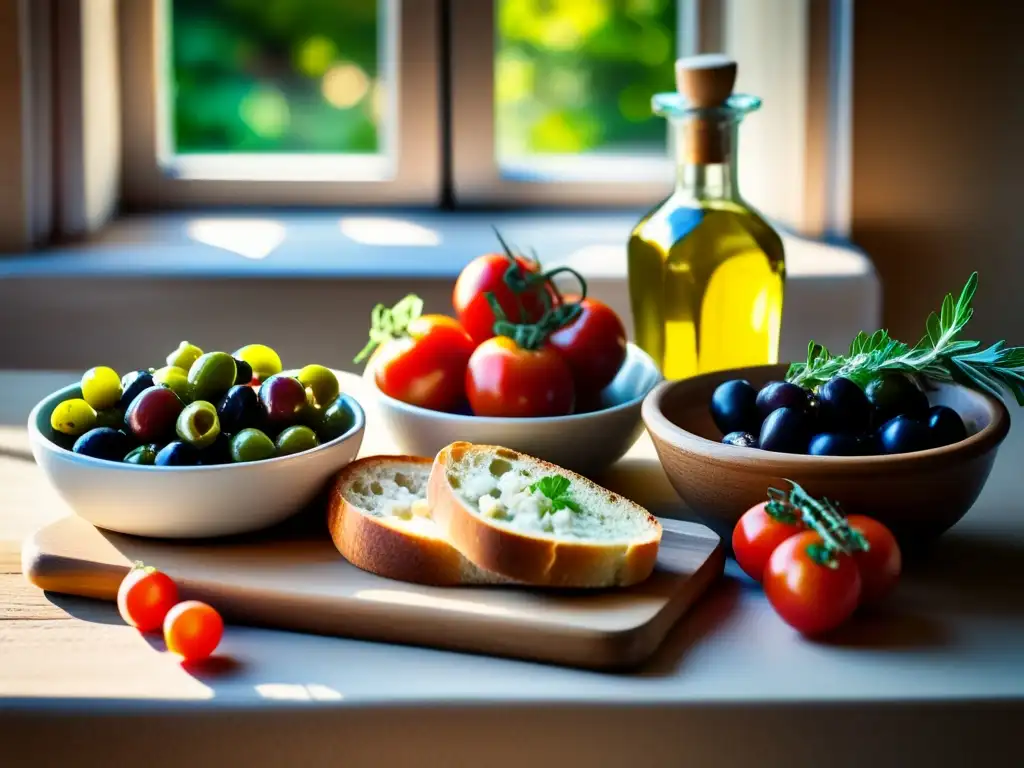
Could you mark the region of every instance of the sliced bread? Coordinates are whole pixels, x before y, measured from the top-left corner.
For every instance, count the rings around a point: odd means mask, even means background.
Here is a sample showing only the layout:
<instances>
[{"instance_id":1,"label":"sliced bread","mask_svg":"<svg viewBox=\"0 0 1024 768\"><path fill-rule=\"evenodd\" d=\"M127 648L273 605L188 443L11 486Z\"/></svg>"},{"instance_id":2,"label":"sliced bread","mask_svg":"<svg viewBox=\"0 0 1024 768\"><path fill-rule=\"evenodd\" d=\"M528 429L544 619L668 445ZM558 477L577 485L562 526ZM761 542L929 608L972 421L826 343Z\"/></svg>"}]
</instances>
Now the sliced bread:
<instances>
[{"instance_id":1,"label":"sliced bread","mask_svg":"<svg viewBox=\"0 0 1024 768\"><path fill-rule=\"evenodd\" d=\"M551 464L502 447L456 442L442 449L434 461L426 494L431 514L454 547L470 561L486 571L532 585L580 588L626 586L644 581L654 569L662 533L661 525L647 510L581 476Z\"/></svg>"},{"instance_id":2,"label":"sliced bread","mask_svg":"<svg viewBox=\"0 0 1024 768\"><path fill-rule=\"evenodd\" d=\"M505 583L509 580L479 568L460 554L447 540L443 532L431 518L425 497L432 461L426 458L403 456L374 456L355 461L342 470L336 479L328 506L328 527L336 547L347 560L361 569L392 579L438 586Z\"/></svg>"}]
</instances>

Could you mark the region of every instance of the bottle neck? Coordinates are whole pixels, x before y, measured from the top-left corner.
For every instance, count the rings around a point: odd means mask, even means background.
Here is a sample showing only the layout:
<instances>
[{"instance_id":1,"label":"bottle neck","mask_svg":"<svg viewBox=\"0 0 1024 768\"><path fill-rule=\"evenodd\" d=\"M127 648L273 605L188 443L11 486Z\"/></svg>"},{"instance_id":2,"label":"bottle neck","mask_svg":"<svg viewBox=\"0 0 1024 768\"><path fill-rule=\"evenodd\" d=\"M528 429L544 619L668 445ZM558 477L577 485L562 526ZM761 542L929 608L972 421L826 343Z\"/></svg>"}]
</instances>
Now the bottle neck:
<instances>
[{"instance_id":1,"label":"bottle neck","mask_svg":"<svg viewBox=\"0 0 1024 768\"><path fill-rule=\"evenodd\" d=\"M736 158L738 120L711 121L695 118L687 118L673 121L675 133L677 170L675 193L694 200L740 200Z\"/></svg>"}]
</instances>

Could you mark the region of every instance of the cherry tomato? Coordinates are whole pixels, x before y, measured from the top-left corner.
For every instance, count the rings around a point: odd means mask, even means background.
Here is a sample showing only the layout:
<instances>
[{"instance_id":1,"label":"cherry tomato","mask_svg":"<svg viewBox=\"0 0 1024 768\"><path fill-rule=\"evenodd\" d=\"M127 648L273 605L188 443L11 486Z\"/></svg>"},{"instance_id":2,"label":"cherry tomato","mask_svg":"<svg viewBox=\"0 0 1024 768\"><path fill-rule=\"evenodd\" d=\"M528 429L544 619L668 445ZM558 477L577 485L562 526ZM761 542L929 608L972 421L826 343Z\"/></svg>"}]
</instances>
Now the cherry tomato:
<instances>
[{"instance_id":1,"label":"cherry tomato","mask_svg":"<svg viewBox=\"0 0 1024 768\"><path fill-rule=\"evenodd\" d=\"M452 299L457 318L476 344L480 344L495 335L493 329L495 318L486 296L491 291L509 320L514 323L536 323L545 312L544 293L548 294L552 304L556 303L554 291L546 281L539 281L517 296L505 281L505 276L513 262L506 255L493 253L481 256L473 260L462 270L455 283ZM523 279L540 274L539 263L517 256L515 262Z\"/></svg>"},{"instance_id":2,"label":"cherry tomato","mask_svg":"<svg viewBox=\"0 0 1024 768\"><path fill-rule=\"evenodd\" d=\"M163 623L166 615L179 599L176 584L165 574L151 567L136 565L122 581L118 589L117 604L120 613L125 622L145 632L159 629Z\"/></svg>"},{"instance_id":3,"label":"cherry tomato","mask_svg":"<svg viewBox=\"0 0 1024 768\"><path fill-rule=\"evenodd\" d=\"M580 302L582 311L571 323L557 330L549 336L548 342L560 352L572 371L578 394L598 393L612 381L626 359L627 345L626 330L619 316L605 304L589 297ZM565 296L565 303L577 301L575 297Z\"/></svg>"},{"instance_id":4,"label":"cherry tomato","mask_svg":"<svg viewBox=\"0 0 1024 768\"><path fill-rule=\"evenodd\" d=\"M881 600L896 586L901 570L901 553L895 538L886 526L872 518L859 515L851 515L846 519L850 527L859 532L867 539L869 546L868 551L858 551L853 555L859 569L862 582L862 601L866 603Z\"/></svg>"},{"instance_id":5,"label":"cherry tomato","mask_svg":"<svg viewBox=\"0 0 1024 768\"><path fill-rule=\"evenodd\" d=\"M744 572L756 581L761 582L764 574L765 568L774 550L788 538L805 529L803 522L789 523L781 522L770 515L766 510L767 502L762 502L749 509L740 519L735 526L732 537L732 545L736 561Z\"/></svg>"},{"instance_id":6,"label":"cherry tomato","mask_svg":"<svg viewBox=\"0 0 1024 768\"><path fill-rule=\"evenodd\" d=\"M185 601L174 606L166 616L163 626L165 643L169 651L178 655L188 662L203 659L211 655L221 641L224 626L222 618L216 610L207 604L197 601Z\"/></svg>"},{"instance_id":7,"label":"cherry tomato","mask_svg":"<svg viewBox=\"0 0 1024 768\"><path fill-rule=\"evenodd\" d=\"M555 349L546 345L534 350L523 349L510 337L499 336L485 341L472 353L466 373L466 392L474 414L480 416L505 417L535 417L564 415L571 412L574 404L574 389L571 371Z\"/></svg>"},{"instance_id":8,"label":"cherry tomato","mask_svg":"<svg viewBox=\"0 0 1024 768\"><path fill-rule=\"evenodd\" d=\"M805 635L817 635L833 629L848 619L857 607L862 589L861 580L856 561L849 555L840 554L836 556L836 568L817 563L808 552L809 547L822 544L821 536L812 531L805 531L792 536L775 548L768 562L763 579L765 595L782 620Z\"/></svg>"},{"instance_id":9,"label":"cherry tomato","mask_svg":"<svg viewBox=\"0 0 1024 768\"><path fill-rule=\"evenodd\" d=\"M465 392L466 368L475 346L471 338L455 319L441 315L424 315L411 320L404 335L386 342L375 351L370 362L378 388L386 394L404 402L433 410L447 411L457 408L464 400Z\"/></svg>"}]
</instances>

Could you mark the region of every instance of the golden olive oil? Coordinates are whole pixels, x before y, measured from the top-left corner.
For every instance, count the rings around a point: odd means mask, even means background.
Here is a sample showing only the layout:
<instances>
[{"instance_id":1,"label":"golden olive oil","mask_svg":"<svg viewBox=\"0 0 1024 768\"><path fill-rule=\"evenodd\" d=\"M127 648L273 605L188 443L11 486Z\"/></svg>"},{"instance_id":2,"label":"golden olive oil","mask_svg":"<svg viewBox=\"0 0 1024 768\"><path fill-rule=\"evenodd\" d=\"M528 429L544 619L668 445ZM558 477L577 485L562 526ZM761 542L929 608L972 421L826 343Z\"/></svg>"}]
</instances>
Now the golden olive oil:
<instances>
[{"instance_id":1,"label":"golden olive oil","mask_svg":"<svg viewBox=\"0 0 1024 768\"><path fill-rule=\"evenodd\" d=\"M784 292L785 264L782 241L777 232L739 194L736 155L738 127L742 117L761 106L759 98L732 94L736 64L722 56L701 56L677 61L677 80L681 93L658 94L654 98L655 112L668 118L674 130L677 155L677 179L675 191L636 225L628 242L628 271L635 342L653 357L667 379L678 379L712 371L777 362Z\"/></svg>"},{"instance_id":2,"label":"golden olive oil","mask_svg":"<svg viewBox=\"0 0 1024 768\"><path fill-rule=\"evenodd\" d=\"M632 233L627 253L636 343L658 362L666 379L676 379L716 370L777 362L783 295L784 267L783 245L779 236L757 213L734 202L716 200L697 206L670 200L644 218Z\"/></svg>"}]
</instances>

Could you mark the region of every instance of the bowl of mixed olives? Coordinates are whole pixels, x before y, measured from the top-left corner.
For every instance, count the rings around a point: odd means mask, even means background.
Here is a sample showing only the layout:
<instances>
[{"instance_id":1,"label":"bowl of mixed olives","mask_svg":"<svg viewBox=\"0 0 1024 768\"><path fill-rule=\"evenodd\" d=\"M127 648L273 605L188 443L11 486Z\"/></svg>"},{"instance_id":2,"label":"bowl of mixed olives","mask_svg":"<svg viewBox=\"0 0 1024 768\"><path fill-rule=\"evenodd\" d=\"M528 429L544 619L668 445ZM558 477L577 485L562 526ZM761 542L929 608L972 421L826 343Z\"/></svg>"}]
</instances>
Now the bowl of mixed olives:
<instances>
[{"instance_id":1,"label":"bowl of mixed olives","mask_svg":"<svg viewBox=\"0 0 1024 768\"><path fill-rule=\"evenodd\" d=\"M1002 401L988 393L954 383L925 381L894 371L860 384L838 376L809 389L786 380L788 365L776 365L717 372L659 385L644 402L643 418L671 483L696 516L727 539L742 512L764 499L768 487L784 488L791 479L816 496L836 501L850 514L868 514L889 526L903 543L912 544L932 539L953 525L970 509L988 478L997 450L1009 431L1010 416Z\"/></svg>"},{"instance_id":2,"label":"bowl of mixed olives","mask_svg":"<svg viewBox=\"0 0 1024 768\"><path fill-rule=\"evenodd\" d=\"M250 344L230 353L204 350L183 341L158 368L139 369L122 375L107 366L89 369L79 381L44 398L31 412L28 425L33 454L53 488L75 513L101 528L135 535L180 538L214 537L253 531L280 522L310 502L334 473L355 458L362 441L365 419L357 400L341 392L336 373L323 365L309 365L297 370L283 370L279 355L266 345Z\"/></svg>"}]
</instances>

